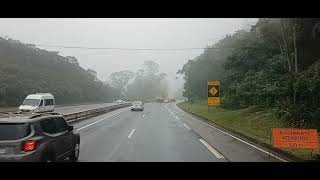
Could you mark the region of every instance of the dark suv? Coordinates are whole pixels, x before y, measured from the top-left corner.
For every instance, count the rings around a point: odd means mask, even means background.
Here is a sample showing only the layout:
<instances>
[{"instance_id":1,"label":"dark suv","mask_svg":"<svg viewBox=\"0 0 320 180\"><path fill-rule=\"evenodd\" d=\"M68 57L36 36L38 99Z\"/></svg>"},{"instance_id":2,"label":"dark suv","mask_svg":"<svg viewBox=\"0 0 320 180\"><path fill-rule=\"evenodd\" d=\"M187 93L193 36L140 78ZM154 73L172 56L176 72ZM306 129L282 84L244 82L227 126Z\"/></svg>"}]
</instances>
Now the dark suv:
<instances>
[{"instance_id":1,"label":"dark suv","mask_svg":"<svg viewBox=\"0 0 320 180\"><path fill-rule=\"evenodd\" d=\"M64 160L68 158L72 161L77 161L79 156L80 140L80 135L73 132L73 126L69 126L63 117L63 116L56 113L42 113L40 114L12 114L0 115L0 161L30 161L51 162Z\"/></svg>"}]
</instances>

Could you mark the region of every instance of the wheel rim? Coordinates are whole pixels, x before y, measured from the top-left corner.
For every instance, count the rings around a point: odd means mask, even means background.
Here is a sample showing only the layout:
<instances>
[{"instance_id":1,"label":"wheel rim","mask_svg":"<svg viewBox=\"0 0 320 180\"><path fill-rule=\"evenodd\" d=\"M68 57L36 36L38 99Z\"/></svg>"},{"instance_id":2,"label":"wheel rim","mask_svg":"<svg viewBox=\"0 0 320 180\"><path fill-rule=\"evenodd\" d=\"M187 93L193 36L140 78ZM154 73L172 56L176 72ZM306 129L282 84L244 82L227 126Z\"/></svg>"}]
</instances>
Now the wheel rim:
<instances>
[{"instance_id":1,"label":"wheel rim","mask_svg":"<svg viewBox=\"0 0 320 180\"><path fill-rule=\"evenodd\" d=\"M75 147L74 151L75 149L74 154L75 152L75 157L78 158L79 157L79 153L80 147L79 149L79 144L77 144L76 143Z\"/></svg>"}]
</instances>

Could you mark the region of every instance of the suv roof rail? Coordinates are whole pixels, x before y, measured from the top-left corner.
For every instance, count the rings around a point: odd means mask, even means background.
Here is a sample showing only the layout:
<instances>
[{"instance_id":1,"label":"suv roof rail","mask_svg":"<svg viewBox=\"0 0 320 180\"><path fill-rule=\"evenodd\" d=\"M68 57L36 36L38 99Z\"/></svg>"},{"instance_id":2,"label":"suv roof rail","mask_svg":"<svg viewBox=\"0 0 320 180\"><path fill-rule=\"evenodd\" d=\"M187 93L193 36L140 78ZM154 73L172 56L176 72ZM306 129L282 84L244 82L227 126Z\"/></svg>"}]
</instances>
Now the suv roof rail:
<instances>
[{"instance_id":1,"label":"suv roof rail","mask_svg":"<svg viewBox=\"0 0 320 180\"><path fill-rule=\"evenodd\" d=\"M28 118L31 119L42 116L44 114L33 114Z\"/></svg>"},{"instance_id":2,"label":"suv roof rail","mask_svg":"<svg viewBox=\"0 0 320 180\"><path fill-rule=\"evenodd\" d=\"M55 112L49 112L44 114L57 115L61 115L59 113Z\"/></svg>"},{"instance_id":3,"label":"suv roof rail","mask_svg":"<svg viewBox=\"0 0 320 180\"><path fill-rule=\"evenodd\" d=\"M48 112L46 113L37 113L31 114L33 115L29 118L31 119L39 117L46 115L61 115L59 113L53 112Z\"/></svg>"}]
</instances>

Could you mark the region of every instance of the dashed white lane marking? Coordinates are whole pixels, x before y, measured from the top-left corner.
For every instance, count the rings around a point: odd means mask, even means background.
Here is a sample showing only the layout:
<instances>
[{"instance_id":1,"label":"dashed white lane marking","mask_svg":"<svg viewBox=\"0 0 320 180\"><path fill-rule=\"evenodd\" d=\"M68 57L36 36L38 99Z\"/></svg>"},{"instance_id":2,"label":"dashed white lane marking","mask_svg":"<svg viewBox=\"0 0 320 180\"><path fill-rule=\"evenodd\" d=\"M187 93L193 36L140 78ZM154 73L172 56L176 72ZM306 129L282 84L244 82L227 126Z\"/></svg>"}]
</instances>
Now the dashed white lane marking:
<instances>
[{"instance_id":1,"label":"dashed white lane marking","mask_svg":"<svg viewBox=\"0 0 320 180\"><path fill-rule=\"evenodd\" d=\"M181 120L180 119L173 111L172 113L172 110L167 107L168 105L169 104L165 105L165 107L177 120Z\"/></svg>"},{"instance_id":2,"label":"dashed white lane marking","mask_svg":"<svg viewBox=\"0 0 320 180\"><path fill-rule=\"evenodd\" d=\"M128 136L129 140L135 131L135 129L133 129Z\"/></svg>"},{"instance_id":3,"label":"dashed white lane marking","mask_svg":"<svg viewBox=\"0 0 320 180\"><path fill-rule=\"evenodd\" d=\"M143 118L146 116L143 114L142 117Z\"/></svg>"},{"instance_id":4,"label":"dashed white lane marking","mask_svg":"<svg viewBox=\"0 0 320 180\"><path fill-rule=\"evenodd\" d=\"M220 153L211 146L205 141L203 139L199 139L200 142L212 153L218 158L220 158L218 159L224 158Z\"/></svg>"},{"instance_id":5,"label":"dashed white lane marking","mask_svg":"<svg viewBox=\"0 0 320 180\"><path fill-rule=\"evenodd\" d=\"M184 126L189 130L191 130L191 128L184 123L183 122L183 126Z\"/></svg>"},{"instance_id":6,"label":"dashed white lane marking","mask_svg":"<svg viewBox=\"0 0 320 180\"><path fill-rule=\"evenodd\" d=\"M111 115L106 117L94 122L84 126L77 129L76 131L80 131L80 130L95 124L100 122L106 119L116 115L124 111L129 110L129 108L127 108Z\"/></svg>"},{"instance_id":7,"label":"dashed white lane marking","mask_svg":"<svg viewBox=\"0 0 320 180\"><path fill-rule=\"evenodd\" d=\"M187 117L188 117L201 123L207 126L217 130L237 140L260 151L264 153L269 155L269 152L258 147L237 137L230 134L224 131L210 125L201 121L190 116L186 115L183 113L180 114ZM273 156L273 157L283 162L288 162L288 161L278 156L274 155ZM179 112L172 110L170 110L175 112L177 113Z\"/></svg>"}]
</instances>

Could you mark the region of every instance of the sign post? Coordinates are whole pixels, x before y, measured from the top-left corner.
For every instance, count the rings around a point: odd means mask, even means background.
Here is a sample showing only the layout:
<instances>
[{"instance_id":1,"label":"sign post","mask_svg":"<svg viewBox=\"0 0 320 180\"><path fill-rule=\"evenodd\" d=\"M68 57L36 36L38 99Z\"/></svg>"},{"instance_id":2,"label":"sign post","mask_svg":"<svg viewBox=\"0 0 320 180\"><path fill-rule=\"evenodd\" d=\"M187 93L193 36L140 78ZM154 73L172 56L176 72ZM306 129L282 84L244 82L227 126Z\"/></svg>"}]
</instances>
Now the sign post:
<instances>
[{"instance_id":1,"label":"sign post","mask_svg":"<svg viewBox=\"0 0 320 180\"><path fill-rule=\"evenodd\" d=\"M221 103L220 98L220 81L209 81L207 82L208 102L208 109L210 105L211 106L216 106L214 107L220 106Z\"/></svg>"}]
</instances>

